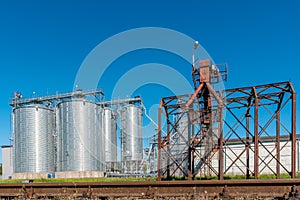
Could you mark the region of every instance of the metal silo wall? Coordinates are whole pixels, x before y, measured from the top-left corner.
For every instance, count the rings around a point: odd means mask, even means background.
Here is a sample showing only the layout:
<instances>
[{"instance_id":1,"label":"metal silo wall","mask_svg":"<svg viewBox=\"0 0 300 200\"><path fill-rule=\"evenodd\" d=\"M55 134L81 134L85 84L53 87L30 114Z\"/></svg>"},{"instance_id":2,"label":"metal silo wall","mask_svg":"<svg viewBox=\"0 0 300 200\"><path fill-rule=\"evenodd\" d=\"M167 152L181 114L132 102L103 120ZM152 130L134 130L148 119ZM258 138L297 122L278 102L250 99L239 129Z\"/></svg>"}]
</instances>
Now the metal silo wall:
<instances>
[{"instance_id":1,"label":"metal silo wall","mask_svg":"<svg viewBox=\"0 0 300 200\"><path fill-rule=\"evenodd\" d=\"M124 106L121 110L121 135L122 157L123 167L125 168L125 172L129 172L134 173L141 171L140 167L143 156L142 130L142 109L134 105Z\"/></svg>"},{"instance_id":2,"label":"metal silo wall","mask_svg":"<svg viewBox=\"0 0 300 200\"><path fill-rule=\"evenodd\" d=\"M117 169L117 125L116 118L117 116L115 111L109 108L104 108L103 113L103 130L102 132L104 136L105 150L105 155L106 171L113 171Z\"/></svg>"},{"instance_id":3,"label":"metal silo wall","mask_svg":"<svg viewBox=\"0 0 300 200\"><path fill-rule=\"evenodd\" d=\"M54 131L54 123L55 123L53 110L39 105L34 105L32 106L15 108L13 111L13 115L12 117L13 121L14 141L14 173L35 172L52 172L55 170L54 159L54 143L53 139Z\"/></svg>"},{"instance_id":4,"label":"metal silo wall","mask_svg":"<svg viewBox=\"0 0 300 200\"><path fill-rule=\"evenodd\" d=\"M104 167L104 148L102 130L102 111L101 107L91 102L83 100L72 100L70 101L62 102L57 105L57 155L57 171L103 171Z\"/></svg>"}]
</instances>

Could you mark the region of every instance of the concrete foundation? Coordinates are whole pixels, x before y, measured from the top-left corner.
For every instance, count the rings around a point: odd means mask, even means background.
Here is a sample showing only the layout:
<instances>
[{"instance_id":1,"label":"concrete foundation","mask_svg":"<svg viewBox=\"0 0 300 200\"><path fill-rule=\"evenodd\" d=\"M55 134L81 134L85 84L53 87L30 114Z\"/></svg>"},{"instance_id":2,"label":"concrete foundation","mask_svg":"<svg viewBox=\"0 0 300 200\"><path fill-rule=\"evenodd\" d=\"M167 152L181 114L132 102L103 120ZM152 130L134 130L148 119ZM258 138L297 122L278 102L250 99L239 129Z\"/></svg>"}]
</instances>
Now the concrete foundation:
<instances>
[{"instance_id":1,"label":"concrete foundation","mask_svg":"<svg viewBox=\"0 0 300 200\"><path fill-rule=\"evenodd\" d=\"M30 172L26 173L13 173L12 178L13 179L36 179L47 178L49 173L45 172L37 173L33 172Z\"/></svg>"},{"instance_id":2,"label":"concrete foundation","mask_svg":"<svg viewBox=\"0 0 300 200\"><path fill-rule=\"evenodd\" d=\"M99 178L104 177L104 172L102 171L65 171L63 172L55 172L55 178Z\"/></svg>"},{"instance_id":3,"label":"concrete foundation","mask_svg":"<svg viewBox=\"0 0 300 200\"><path fill-rule=\"evenodd\" d=\"M33 172L25 173L15 173L12 175L12 179L32 179L51 178L99 178L104 177L104 172L102 171L66 171L62 172L55 172L53 176L53 173L44 172L42 173L31 173Z\"/></svg>"}]
</instances>

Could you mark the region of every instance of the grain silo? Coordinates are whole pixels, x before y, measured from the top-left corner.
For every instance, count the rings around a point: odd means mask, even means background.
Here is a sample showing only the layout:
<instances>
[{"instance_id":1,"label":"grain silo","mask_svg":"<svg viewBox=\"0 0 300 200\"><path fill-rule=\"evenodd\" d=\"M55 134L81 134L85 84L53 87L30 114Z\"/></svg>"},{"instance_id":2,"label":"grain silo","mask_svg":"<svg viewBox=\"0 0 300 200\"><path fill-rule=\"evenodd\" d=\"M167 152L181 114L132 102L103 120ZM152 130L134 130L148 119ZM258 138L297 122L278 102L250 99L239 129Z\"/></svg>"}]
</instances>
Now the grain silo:
<instances>
[{"instance_id":1,"label":"grain silo","mask_svg":"<svg viewBox=\"0 0 300 200\"><path fill-rule=\"evenodd\" d=\"M60 102L57 106L57 115L56 113L57 121L57 171L104 171L104 147L102 131L102 108L94 102L91 102L84 99L76 99Z\"/></svg>"},{"instance_id":2,"label":"grain silo","mask_svg":"<svg viewBox=\"0 0 300 200\"><path fill-rule=\"evenodd\" d=\"M54 130L54 113L52 108L37 104L33 104L33 105L17 107L13 109L12 116L13 125L14 141L14 173L37 172L53 172L55 168L54 161L54 144L53 140Z\"/></svg>"},{"instance_id":3,"label":"grain silo","mask_svg":"<svg viewBox=\"0 0 300 200\"><path fill-rule=\"evenodd\" d=\"M141 163L143 158L143 154L142 131L142 109L134 104L130 104L121 108L121 143L122 149L121 151L122 155L121 155L124 171L130 173L136 173L141 172Z\"/></svg>"},{"instance_id":4,"label":"grain silo","mask_svg":"<svg viewBox=\"0 0 300 200\"><path fill-rule=\"evenodd\" d=\"M113 109L106 107L105 107L103 111L103 132L105 147L105 155L106 171L115 171L117 168L117 124L116 120L117 114Z\"/></svg>"}]
</instances>

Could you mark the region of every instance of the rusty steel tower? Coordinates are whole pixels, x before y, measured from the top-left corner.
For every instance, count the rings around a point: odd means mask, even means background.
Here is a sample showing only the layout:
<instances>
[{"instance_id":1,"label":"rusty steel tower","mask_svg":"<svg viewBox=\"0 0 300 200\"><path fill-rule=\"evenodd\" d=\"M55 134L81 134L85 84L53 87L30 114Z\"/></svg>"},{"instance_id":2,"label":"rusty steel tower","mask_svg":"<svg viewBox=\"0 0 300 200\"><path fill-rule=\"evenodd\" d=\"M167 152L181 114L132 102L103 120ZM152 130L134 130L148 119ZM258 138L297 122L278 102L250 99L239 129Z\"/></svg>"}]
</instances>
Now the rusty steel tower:
<instances>
[{"instance_id":1,"label":"rusty steel tower","mask_svg":"<svg viewBox=\"0 0 300 200\"><path fill-rule=\"evenodd\" d=\"M201 60L196 68L193 58L192 73L192 78L194 86L194 93L161 98L158 114L158 180L167 179L178 176L186 177L190 180L197 176L216 176L221 179L235 167L246 178L252 177L257 179L262 172L267 169L278 179L282 173L289 174L291 178L296 178L296 95L291 82L284 82L223 90L215 90L213 85L227 78L227 65L213 65L210 60ZM290 146L289 154L282 159L281 153L286 146ZM240 150L236 151L231 144L239 144ZM283 163L287 158L291 162L289 167ZM268 147L265 142L273 142L274 146ZM275 169L270 165L275 164ZM282 114L285 120L281 120Z\"/></svg>"}]
</instances>

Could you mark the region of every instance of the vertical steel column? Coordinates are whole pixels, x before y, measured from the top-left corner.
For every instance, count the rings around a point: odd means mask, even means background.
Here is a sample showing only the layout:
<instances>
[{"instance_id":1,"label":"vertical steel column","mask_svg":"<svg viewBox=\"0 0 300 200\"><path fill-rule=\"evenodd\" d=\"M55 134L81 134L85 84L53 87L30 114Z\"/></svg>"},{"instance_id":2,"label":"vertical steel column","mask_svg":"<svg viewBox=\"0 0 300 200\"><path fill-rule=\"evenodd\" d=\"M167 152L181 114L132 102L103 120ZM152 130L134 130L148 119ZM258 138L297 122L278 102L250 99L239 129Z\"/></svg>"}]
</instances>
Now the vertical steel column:
<instances>
[{"instance_id":1,"label":"vertical steel column","mask_svg":"<svg viewBox=\"0 0 300 200\"><path fill-rule=\"evenodd\" d=\"M292 97L292 129L292 163L291 170L292 170L291 174L291 178L296 178L296 94L293 90Z\"/></svg>"},{"instance_id":2,"label":"vertical steel column","mask_svg":"<svg viewBox=\"0 0 300 200\"><path fill-rule=\"evenodd\" d=\"M254 178L257 179L258 179L259 167L259 147L258 124L258 108L259 100L257 95L256 90L254 87L253 89L255 101L254 118L254 138L255 136L254 145Z\"/></svg>"},{"instance_id":3,"label":"vertical steel column","mask_svg":"<svg viewBox=\"0 0 300 200\"><path fill-rule=\"evenodd\" d=\"M167 149L167 179L169 180L171 179L170 172L170 156L171 154L170 147L169 143L170 145L170 123L168 120L167 125L167 147L166 145Z\"/></svg>"},{"instance_id":4,"label":"vertical steel column","mask_svg":"<svg viewBox=\"0 0 300 200\"><path fill-rule=\"evenodd\" d=\"M276 178L279 179L280 179L280 111L277 111L276 114L276 160L277 158L276 165Z\"/></svg>"},{"instance_id":5,"label":"vertical steel column","mask_svg":"<svg viewBox=\"0 0 300 200\"><path fill-rule=\"evenodd\" d=\"M250 160L249 145L250 145L249 138L250 140L249 136L249 132L250 124L249 120L250 114L248 114L250 113L246 114L246 130L247 128L246 133L246 168L247 166L246 173L246 179L250 179Z\"/></svg>"},{"instance_id":6,"label":"vertical steel column","mask_svg":"<svg viewBox=\"0 0 300 200\"><path fill-rule=\"evenodd\" d=\"M157 168L158 177L158 181L161 181L161 112L162 114L161 105L158 110L158 162L157 166L158 170Z\"/></svg>"},{"instance_id":7,"label":"vertical steel column","mask_svg":"<svg viewBox=\"0 0 300 200\"><path fill-rule=\"evenodd\" d=\"M191 126L190 119L188 116L188 128L187 126L188 130L188 180L192 180L193 176L192 171L192 152L191 137Z\"/></svg>"},{"instance_id":8,"label":"vertical steel column","mask_svg":"<svg viewBox=\"0 0 300 200\"><path fill-rule=\"evenodd\" d=\"M218 179L221 180L224 178L224 166L222 165L224 165L223 161L224 163L223 156L223 141L224 143L223 138L223 109L220 105L219 112L220 112L219 115L219 128L218 126L219 130L219 170Z\"/></svg>"},{"instance_id":9,"label":"vertical steel column","mask_svg":"<svg viewBox=\"0 0 300 200\"><path fill-rule=\"evenodd\" d=\"M193 175L193 179L195 176L195 161L194 163L195 157L195 143L193 140L192 144L192 148L191 157L192 155L191 160L191 171ZM196 139L195 138L194 135L195 137L194 133L195 127L194 129L194 125L192 122L191 126L192 136L192 140Z\"/></svg>"}]
</instances>

